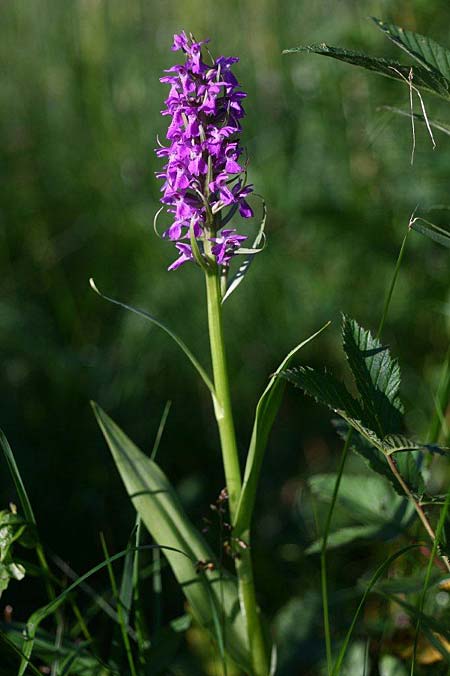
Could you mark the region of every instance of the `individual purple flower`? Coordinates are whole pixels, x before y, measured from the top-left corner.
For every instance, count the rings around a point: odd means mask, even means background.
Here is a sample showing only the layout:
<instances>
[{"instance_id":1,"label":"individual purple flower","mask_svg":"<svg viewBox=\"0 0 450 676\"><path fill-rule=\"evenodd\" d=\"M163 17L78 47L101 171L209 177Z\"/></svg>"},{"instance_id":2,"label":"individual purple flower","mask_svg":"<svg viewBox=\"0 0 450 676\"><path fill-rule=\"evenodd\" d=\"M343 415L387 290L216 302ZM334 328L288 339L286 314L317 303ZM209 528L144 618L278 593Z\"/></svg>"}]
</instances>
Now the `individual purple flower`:
<instances>
[{"instance_id":1,"label":"individual purple flower","mask_svg":"<svg viewBox=\"0 0 450 676\"><path fill-rule=\"evenodd\" d=\"M194 259L190 244L184 242L193 236L197 239L199 250L207 265L213 259L219 265L227 267L246 237L235 230L222 228L237 211L243 218L249 218L254 214L246 199L254 188L246 183L246 168L242 158L243 150L239 143L241 128L240 122L244 115L242 100L246 97L231 69L239 58L222 56L208 64L203 60L202 48L208 41L197 41L183 32L174 36L172 51L183 51L186 59L184 64L172 66L160 80L171 87L162 114L171 117L166 136L169 146L161 146L156 151L157 156L165 159L163 170L156 175L163 180L161 201L174 221L164 233L165 237L175 242L180 256L168 269L176 269L185 262Z\"/></svg>"},{"instance_id":2,"label":"individual purple flower","mask_svg":"<svg viewBox=\"0 0 450 676\"><path fill-rule=\"evenodd\" d=\"M233 256L239 248L241 244L246 238L245 236L237 234L235 229L223 229L217 237L211 238L211 241L215 243L212 248L212 252L216 257L218 264L227 266Z\"/></svg>"}]
</instances>

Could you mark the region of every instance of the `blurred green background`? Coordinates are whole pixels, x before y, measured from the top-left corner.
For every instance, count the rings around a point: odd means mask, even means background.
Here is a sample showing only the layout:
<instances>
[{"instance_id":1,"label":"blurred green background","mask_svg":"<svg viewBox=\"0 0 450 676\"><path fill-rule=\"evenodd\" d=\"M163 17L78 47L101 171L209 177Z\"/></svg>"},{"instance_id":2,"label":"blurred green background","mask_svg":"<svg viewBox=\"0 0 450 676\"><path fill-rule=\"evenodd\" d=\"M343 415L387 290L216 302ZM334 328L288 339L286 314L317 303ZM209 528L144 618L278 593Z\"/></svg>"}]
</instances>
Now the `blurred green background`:
<instances>
[{"instance_id":1,"label":"blurred green background","mask_svg":"<svg viewBox=\"0 0 450 676\"><path fill-rule=\"evenodd\" d=\"M1 424L13 447L47 546L81 572L101 559L99 532L105 532L111 551L124 548L133 522L133 513L92 414L88 400L97 400L142 448L150 449L166 400L173 403L158 457L199 524L223 485L217 438L208 393L174 344L144 321L104 302L88 288L90 275L104 292L152 312L181 334L206 365L208 358L203 282L194 265L170 274L165 270L174 257L174 247L156 237L151 226L161 186L153 174L160 166L153 153L158 133L163 139L167 120L159 115L167 90L157 79L180 56L170 51L173 33L185 29L200 38L210 36L213 54L240 55L237 74L248 94L243 140L250 159L250 179L268 203L268 247L256 260L245 283L226 305L226 326L238 429L243 454L249 437L255 404L270 374L290 348L330 318L334 325L299 356L303 363L324 364L340 373L345 367L339 339L340 311L347 312L368 328L376 329L395 262L412 210L449 203L450 139L436 132L437 147L434 151L424 128L418 128L414 166L410 166L411 122L378 109L383 103L408 109L408 90L397 83L318 56L281 55L282 49L322 41L408 61L366 18L371 14L429 35L449 46L450 5L447 1L255 0L202 1L110 0L13 0L1 3L0 179L0 331L2 399ZM317 561L302 554L309 534L295 506L308 474L333 469L339 444L325 411L289 388L266 457L258 503L255 546L262 606L272 615L290 596L318 587ZM412 233L383 337L400 359L409 422L414 433L425 430L438 374L448 343L449 292L448 251ZM365 567L350 550L335 555L330 565L337 587L350 583ZM42 597L25 582L11 586L5 598L23 615ZM1 507L16 497L5 466L0 475ZM448 109L430 96L424 101L430 116L449 120Z\"/></svg>"}]
</instances>

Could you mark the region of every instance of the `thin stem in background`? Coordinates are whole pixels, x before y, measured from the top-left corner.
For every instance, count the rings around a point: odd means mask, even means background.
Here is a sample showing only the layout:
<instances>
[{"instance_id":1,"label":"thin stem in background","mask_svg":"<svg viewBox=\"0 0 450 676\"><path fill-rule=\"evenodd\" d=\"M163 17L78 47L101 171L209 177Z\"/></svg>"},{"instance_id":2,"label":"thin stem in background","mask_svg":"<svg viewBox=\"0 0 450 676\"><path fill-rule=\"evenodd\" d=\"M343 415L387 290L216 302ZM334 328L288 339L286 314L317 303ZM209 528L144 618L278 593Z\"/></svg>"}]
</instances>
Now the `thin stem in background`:
<instances>
[{"instance_id":1,"label":"thin stem in background","mask_svg":"<svg viewBox=\"0 0 450 676\"><path fill-rule=\"evenodd\" d=\"M443 414L448 404L450 397L450 347L449 345L444 363L442 367L441 375L436 396L435 405L435 410L428 434L427 443L438 443L443 427Z\"/></svg>"},{"instance_id":2,"label":"thin stem in background","mask_svg":"<svg viewBox=\"0 0 450 676\"><path fill-rule=\"evenodd\" d=\"M391 283L386 298L382 315L376 336L379 340L382 333L389 309L397 280L405 249L406 242L410 233L410 227L408 227L407 231L403 239L399 252Z\"/></svg>"},{"instance_id":3,"label":"thin stem in background","mask_svg":"<svg viewBox=\"0 0 450 676\"><path fill-rule=\"evenodd\" d=\"M328 675L332 673L333 664L332 657L331 635L329 617L327 573L326 552L331 523L343 473L345 464L350 446L352 434L352 429L349 428L342 452L330 506L325 524L320 558L321 566L321 589L322 595L323 615L325 638Z\"/></svg>"},{"instance_id":4,"label":"thin stem in background","mask_svg":"<svg viewBox=\"0 0 450 676\"><path fill-rule=\"evenodd\" d=\"M135 666L129 638L126 628L126 625L123 616L123 610L119 592L117 586L116 580L113 572L109 554L103 532L100 536L102 547L105 558L108 562L107 567L112 591L117 604L117 613L123 642L125 649L130 670L130 676L137 676L137 672Z\"/></svg>"}]
</instances>

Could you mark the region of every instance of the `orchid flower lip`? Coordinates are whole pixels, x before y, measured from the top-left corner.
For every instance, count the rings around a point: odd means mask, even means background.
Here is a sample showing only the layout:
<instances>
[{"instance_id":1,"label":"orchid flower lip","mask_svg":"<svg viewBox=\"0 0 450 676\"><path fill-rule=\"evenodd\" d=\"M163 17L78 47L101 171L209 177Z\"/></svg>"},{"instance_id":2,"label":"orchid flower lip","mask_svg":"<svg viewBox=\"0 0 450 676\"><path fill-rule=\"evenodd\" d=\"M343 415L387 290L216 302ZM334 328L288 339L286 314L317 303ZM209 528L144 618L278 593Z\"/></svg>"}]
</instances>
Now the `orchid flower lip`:
<instances>
[{"instance_id":1,"label":"orchid flower lip","mask_svg":"<svg viewBox=\"0 0 450 676\"><path fill-rule=\"evenodd\" d=\"M199 262L198 253L203 247L196 248L196 258L189 242L191 235L199 242L209 241L208 249L219 265L228 266L240 245L246 238L234 229L222 229L237 212L244 218L249 218L254 214L246 199L254 187L246 183L247 159L242 163L243 149L240 145L241 121L245 115L241 102L246 96L231 68L239 61L238 57L221 56L206 64L201 51L210 40L197 41L192 34L182 31L174 36L172 50L185 54L185 63L173 66L165 70L160 80L171 88L162 115L171 118L166 135L168 143L167 147L157 138L156 156L166 159L164 167L156 176L163 180L161 202L173 221L162 235L175 243L179 256L168 268L172 270L194 259Z\"/></svg>"}]
</instances>

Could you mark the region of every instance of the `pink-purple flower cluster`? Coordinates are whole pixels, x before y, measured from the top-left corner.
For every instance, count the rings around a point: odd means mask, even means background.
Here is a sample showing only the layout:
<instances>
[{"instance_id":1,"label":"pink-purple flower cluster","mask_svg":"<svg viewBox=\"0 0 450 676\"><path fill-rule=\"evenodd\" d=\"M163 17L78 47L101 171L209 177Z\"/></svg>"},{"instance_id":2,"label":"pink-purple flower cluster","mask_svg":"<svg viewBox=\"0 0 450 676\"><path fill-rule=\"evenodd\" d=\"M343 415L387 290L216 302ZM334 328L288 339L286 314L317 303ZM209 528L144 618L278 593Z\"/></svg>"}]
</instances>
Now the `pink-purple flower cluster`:
<instances>
[{"instance_id":1,"label":"pink-purple flower cluster","mask_svg":"<svg viewBox=\"0 0 450 676\"><path fill-rule=\"evenodd\" d=\"M254 215L246 199L253 188L245 183L246 171L241 159L243 151L238 140L241 129L240 121L244 116L242 101L246 96L230 69L239 59L235 57L220 57L210 64L203 62L202 48L207 41L196 42L192 36L183 32L174 36L173 51L182 50L186 56L186 64L173 66L160 81L170 85L170 91L163 114L172 117L167 133L168 147L158 147L156 154L167 159L162 172L156 175L164 180L162 202L173 219L172 223L163 235L176 243L179 257L168 269L175 269L194 257L189 241L192 234L197 239L200 251L214 257L217 264L227 266L246 237L224 226L237 210L245 219Z\"/></svg>"}]
</instances>

